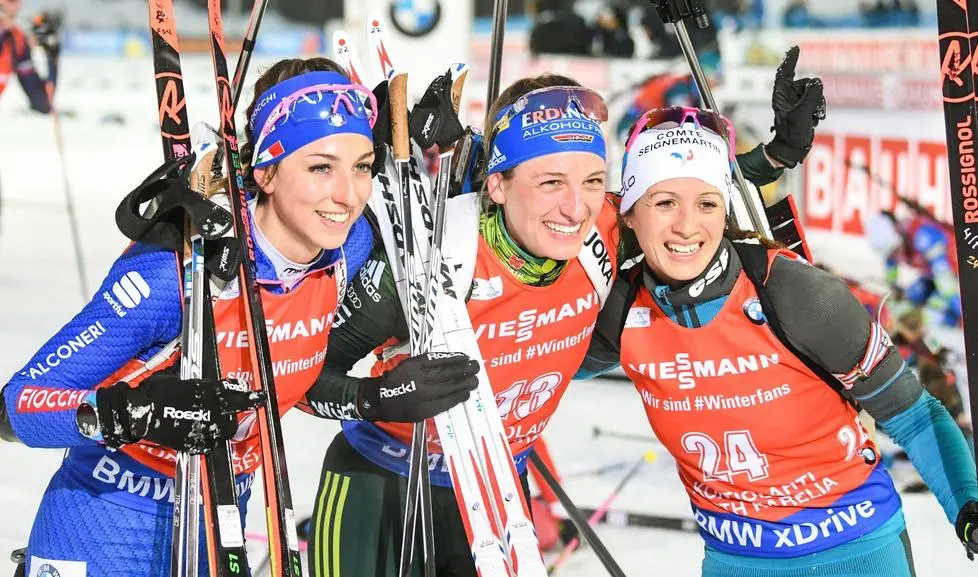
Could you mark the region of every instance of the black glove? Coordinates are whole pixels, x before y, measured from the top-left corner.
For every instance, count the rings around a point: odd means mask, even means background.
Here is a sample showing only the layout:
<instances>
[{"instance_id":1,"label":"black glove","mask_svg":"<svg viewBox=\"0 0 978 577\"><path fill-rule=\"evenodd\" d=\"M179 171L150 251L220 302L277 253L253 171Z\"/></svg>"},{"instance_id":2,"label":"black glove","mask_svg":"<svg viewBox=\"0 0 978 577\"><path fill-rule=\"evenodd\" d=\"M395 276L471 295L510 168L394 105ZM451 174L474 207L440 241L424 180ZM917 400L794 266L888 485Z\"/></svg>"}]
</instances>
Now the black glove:
<instances>
[{"instance_id":1,"label":"black glove","mask_svg":"<svg viewBox=\"0 0 978 577\"><path fill-rule=\"evenodd\" d=\"M182 380L172 373L160 372L152 375L134 387L123 381L107 388L99 389L96 394L96 408L102 434L106 445L113 448L144 440L172 449L193 454L205 453L215 448L219 442L230 440L238 428L236 414L259 406L265 399L265 392L251 391L242 381L230 380L213 381L203 380Z\"/></svg>"},{"instance_id":2,"label":"black glove","mask_svg":"<svg viewBox=\"0 0 978 577\"><path fill-rule=\"evenodd\" d=\"M383 80L374 88L373 93L377 102L378 109L375 115L376 120L372 130L375 158L372 168L372 175L375 176L383 172L386 161L387 150L392 144L392 130L387 80Z\"/></svg>"},{"instance_id":3,"label":"black glove","mask_svg":"<svg viewBox=\"0 0 978 577\"><path fill-rule=\"evenodd\" d=\"M43 11L36 15L32 21L31 31L38 44L45 52L49 58L57 58L60 52L60 35L59 35L62 19L60 14Z\"/></svg>"},{"instance_id":4,"label":"black glove","mask_svg":"<svg viewBox=\"0 0 978 577\"><path fill-rule=\"evenodd\" d=\"M774 112L774 138L765 147L767 154L789 168L793 168L806 157L811 148L817 124L826 117L826 104L820 78L810 78L794 79L795 70L800 50L797 46L792 46L777 69L772 100L772 105Z\"/></svg>"},{"instance_id":5,"label":"black glove","mask_svg":"<svg viewBox=\"0 0 978 577\"><path fill-rule=\"evenodd\" d=\"M378 377L362 379L356 405L360 416L367 421L419 422L443 412L468 399L470 391L477 387L478 362L461 353L436 353L432 352L408 358L389 371Z\"/></svg>"},{"instance_id":6,"label":"black glove","mask_svg":"<svg viewBox=\"0 0 978 577\"><path fill-rule=\"evenodd\" d=\"M225 236L233 228L233 219L230 211L190 189L190 174L196 159L196 153L188 156L165 162L124 198L115 211L116 224L125 237L137 242L157 244L174 251L182 251L184 247L185 220L189 218L192 228L204 237L205 243L205 268L221 280L228 281L236 275L242 256L241 245L234 236ZM147 206L156 206L151 214L147 213Z\"/></svg>"},{"instance_id":7,"label":"black glove","mask_svg":"<svg viewBox=\"0 0 978 577\"><path fill-rule=\"evenodd\" d=\"M418 144L422 150L427 150L436 144L442 148L452 145L464 135L465 131L459 120L451 99L452 83L452 74L450 69L444 74L434 79L419 102L413 108L409 117L409 131L411 136Z\"/></svg>"},{"instance_id":8,"label":"black glove","mask_svg":"<svg viewBox=\"0 0 978 577\"><path fill-rule=\"evenodd\" d=\"M971 500L967 502L959 512L955 525L956 534L965 547L969 559L973 560L975 554L978 554L978 501Z\"/></svg>"}]
</instances>

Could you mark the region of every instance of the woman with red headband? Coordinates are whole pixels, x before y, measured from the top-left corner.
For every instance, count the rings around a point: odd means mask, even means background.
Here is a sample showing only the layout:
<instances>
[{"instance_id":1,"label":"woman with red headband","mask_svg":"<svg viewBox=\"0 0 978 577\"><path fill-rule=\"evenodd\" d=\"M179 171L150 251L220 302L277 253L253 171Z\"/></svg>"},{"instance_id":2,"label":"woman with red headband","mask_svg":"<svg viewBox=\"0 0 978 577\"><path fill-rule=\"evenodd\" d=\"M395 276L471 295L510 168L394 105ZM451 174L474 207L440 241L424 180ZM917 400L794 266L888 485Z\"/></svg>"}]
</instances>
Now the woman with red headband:
<instances>
[{"instance_id":1,"label":"woman with red headband","mask_svg":"<svg viewBox=\"0 0 978 577\"><path fill-rule=\"evenodd\" d=\"M711 113L691 108L650 110L639 121L629 137L624 159L621 216L641 245L644 260L617 281L599 320L585 367L594 372L619 362L638 390L653 432L674 457L706 546L703 577L913 576L913 563L900 500L876 448L857 418L857 402L908 454L970 552L978 551L978 489L973 458L958 428L941 404L924 390L882 328L867 313L840 278L812 266L793 253L739 232L729 221L731 198L730 151L721 136L730 126Z\"/></svg>"}]
</instances>

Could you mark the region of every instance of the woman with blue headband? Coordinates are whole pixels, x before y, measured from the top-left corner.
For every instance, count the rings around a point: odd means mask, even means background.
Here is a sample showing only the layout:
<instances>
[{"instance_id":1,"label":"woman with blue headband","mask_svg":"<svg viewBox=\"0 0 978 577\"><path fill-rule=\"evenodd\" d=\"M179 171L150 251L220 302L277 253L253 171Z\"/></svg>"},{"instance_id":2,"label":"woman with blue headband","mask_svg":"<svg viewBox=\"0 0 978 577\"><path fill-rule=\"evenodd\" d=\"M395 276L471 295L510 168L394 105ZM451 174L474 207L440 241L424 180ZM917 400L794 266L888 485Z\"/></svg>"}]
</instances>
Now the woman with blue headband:
<instances>
[{"instance_id":1,"label":"woman with blue headband","mask_svg":"<svg viewBox=\"0 0 978 577\"><path fill-rule=\"evenodd\" d=\"M169 576L170 566L174 451L206 452L222 441L232 440L234 473L240 491L242 524L254 472L261 460L254 415L248 411L262 401L258 393L243 391L236 380L252 374L247 351L250 335L237 282L212 287L218 353L226 381L181 380L177 375L182 317L181 254L160 245L136 241L115 262L92 300L30 359L6 384L0 404L0 432L4 439L40 448L68 448L67 456L47 487L33 526L27 552L27 574L101 577L111 575ZM356 275L373 245L369 224L360 216L371 191L373 109L361 103L371 100L369 91L353 83L332 60L282 60L258 78L247 114L247 143L243 149L258 284L266 318L280 412L285 412L302 400L317 375L345 278ZM197 144L198 159L209 159L214 143ZM200 574L208 574L202 550Z\"/></svg>"},{"instance_id":2,"label":"woman with blue headband","mask_svg":"<svg viewBox=\"0 0 978 577\"><path fill-rule=\"evenodd\" d=\"M732 192L729 149L720 134L732 129L711 113L683 107L648 111L633 128L626 147L620 211L625 225L635 233L643 254L642 262L618 278L596 327L584 369L594 373L619 363L636 386L655 436L674 457L704 543L703 577L913 577L914 566L900 498L882 462L879 450L857 416L860 406L903 448L943 508L949 523L947 538L956 534L970 555L978 551L978 488L973 457L958 427L939 401L925 391L885 332L838 277L813 266L785 248L751 238L728 222Z\"/></svg>"},{"instance_id":3,"label":"woman with blue headband","mask_svg":"<svg viewBox=\"0 0 978 577\"><path fill-rule=\"evenodd\" d=\"M467 307L521 479L526 482L526 460L582 362L595 321L618 265L618 211L606 196L606 153L602 125L608 114L601 97L565 76L547 75L519 80L502 93L490 110L483 192L448 200L444 249L468 270ZM433 416L464 400L469 394L401 355L408 331L384 247L378 242L370 261L351 283L321 376L308 398L322 417L343 419L343 431L327 450L313 520L308 562L313 575L394 575L397 567L412 423ZM447 470L436 443L430 450L435 555L439 575L475 575L472 555ZM781 175L757 148L740 160L749 178L762 185ZM376 350L378 362L369 378L348 376L353 365Z\"/></svg>"}]
</instances>

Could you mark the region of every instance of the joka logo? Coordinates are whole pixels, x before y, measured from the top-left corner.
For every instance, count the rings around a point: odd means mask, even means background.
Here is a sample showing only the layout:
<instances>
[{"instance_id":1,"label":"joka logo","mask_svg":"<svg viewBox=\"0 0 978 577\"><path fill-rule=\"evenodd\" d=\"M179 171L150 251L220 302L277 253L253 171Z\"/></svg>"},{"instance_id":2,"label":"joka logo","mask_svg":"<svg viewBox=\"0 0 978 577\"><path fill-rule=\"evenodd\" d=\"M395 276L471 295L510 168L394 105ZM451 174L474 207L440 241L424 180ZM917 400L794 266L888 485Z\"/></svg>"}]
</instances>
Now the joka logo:
<instances>
[{"instance_id":1,"label":"joka logo","mask_svg":"<svg viewBox=\"0 0 978 577\"><path fill-rule=\"evenodd\" d=\"M379 396L382 398L391 398L416 391L416 385L413 379L410 383L406 383L394 388L385 388L381 387L379 390Z\"/></svg>"},{"instance_id":2,"label":"joka logo","mask_svg":"<svg viewBox=\"0 0 978 577\"><path fill-rule=\"evenodd\" d=\"M176 420L210 421L210 411L201 409L194 411L189 411L179 410L169 406L165 406L163 413L164 418L170 418Z\"/></svg>"},{"instance_id":3,"label":"joka logo","mask_svg":"<svg viewBox=\"0 0 978 577\"><path fill-rule=\"evenodd\" d=\"M396 29L404 35L412 37L419 37L427 35L435 29L440 21L442 8L439 0L396 0L390 2L389 16Z\"/></svg>"},{"instance_id":4,"label":"joka logo","mask_svg":"<svg viewBox=\"0 0 978 577\"><path fill-rule=\"evenodd\" d=\"M751 297L744 302L742 309L744 313L753 324L758 325L762 325L767 321L759 299L755 297Z\"/></svg>"},{"instance_id":5,"label":"joka logo","mask_svg":"<svg viewBox=\"0 0 978 577\"><path fill-rule=\"evenodd\" d=\"M121 279L112 285L112 292L118 302L127 309L133 309L140 304L143 299L149 297L151 293L150 287L139 273L135 271L130 271L124 275Z\"/></svg>"}]
</instances>

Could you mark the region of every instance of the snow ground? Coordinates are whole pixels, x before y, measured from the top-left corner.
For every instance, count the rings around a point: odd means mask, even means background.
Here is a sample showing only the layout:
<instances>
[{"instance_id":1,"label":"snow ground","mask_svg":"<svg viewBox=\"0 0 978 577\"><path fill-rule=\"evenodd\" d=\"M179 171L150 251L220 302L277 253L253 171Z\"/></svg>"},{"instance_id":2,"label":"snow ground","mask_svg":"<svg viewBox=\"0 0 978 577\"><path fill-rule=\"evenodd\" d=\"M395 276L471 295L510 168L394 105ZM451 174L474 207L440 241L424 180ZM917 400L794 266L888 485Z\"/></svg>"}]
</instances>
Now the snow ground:
<instances>
[{"instance_id":1,"label":"snow ground","mask_svg":"<svg viewBox=\"0 0 978 577\"><path fill-rule=\"evenodd\" d=\"M82 304L71 246L60 165L56 155L50 118L20 116L0 107L0 120L5 136L0 142L0 174L3 186L0 231L0 310L5 321L0 326L0 375L12 375L45 339L55 332ZM149 130L136 130L67 121L63 122L68 170L81 229L90 293L126 243L114 226L113 215L119 199L161 161L159 139ZM648 447L641 443L591 438L595 424L644 435L649 431L639 399L629 384L607 380L574 383L547 431L547 438L555 458L565 472L599 464L638 458ZM62 451L29 449L12 443L0 446L0 516L0 555L26 543L32 520L49 475L57 468ZM659 530L599 526L597 531L628 575L698 576L703 544L697 535ZM975 574L935 500L929 495L906 495L904 499L919 577ZM294 412L283 419L295 507L299 517L311 514L323 452L338 428L336 424ZM687 515L689 506L668 457L662 456L625 488L615 506L662 515ZM566 481L565 489L580 506L597 506L616 484L621 471L601 477L577 477ZM850 260L857 252L838 239L812 239L821 258L850 264L857 271L871 270ZM603 569L591 551L576 553L561 574L569 576L603 575ZM259 492L253 497L248 531L264 531Z\"/></svg>"}]
</instances>

